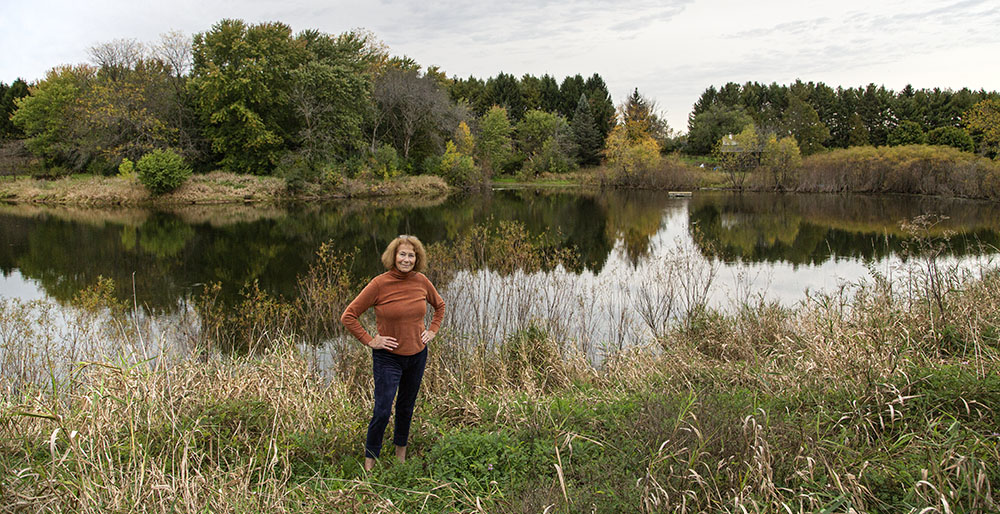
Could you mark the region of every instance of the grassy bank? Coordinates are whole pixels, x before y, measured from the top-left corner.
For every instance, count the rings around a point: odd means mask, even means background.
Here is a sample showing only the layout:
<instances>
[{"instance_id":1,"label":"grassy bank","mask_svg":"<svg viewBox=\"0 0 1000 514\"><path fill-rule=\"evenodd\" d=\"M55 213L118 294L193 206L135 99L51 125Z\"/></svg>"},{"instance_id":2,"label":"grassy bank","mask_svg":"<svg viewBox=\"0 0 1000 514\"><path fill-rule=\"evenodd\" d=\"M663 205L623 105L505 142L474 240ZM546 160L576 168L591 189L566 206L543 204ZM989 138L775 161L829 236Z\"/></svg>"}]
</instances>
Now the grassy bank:
<instances>
[{"instance_id":1,"label":"grassy bank","mask_svg":"<svg viewBox=\"0 0 1000 514\"><path fill-rule=\"evenodd\" d=\"M387 181L361 181L346 179L335 187L325 189L315 185L309 186L293 193L288 191L284 181L278 178L236 174L224 172L213 172L203 175L194 175L174 192L158 197L151 196L142 185L124 178L86 175L74 175L54 180L35 179L30 177L0 178L0 200L9 202L100 206L105 205L160 205L265 202L351 197L375 197L409 195L433 196L447 194L449 187L440 178L431 176L406 176Z\"/></svg>"},{"instance_id":2,"label":"grassy bank","mask_svg":"<svg viewBox=\"0 0 1000 514\"><path fill-rule=\"evenodd\" d=\"M370 476L360 472L361 445L370 408L370 358L358 344L339 347L327 373L315 371L289 325L251 323L261 351L245 356L222 356L203 350L217 336L204 333L174 352L158 352L157 336L123 304L110 299L106 283L80 295L70 319L38 314L17 302L5 301L0 312L0 367L4 390L0 415L0 510L6 512L187 511L390 512L992 512L998 509L1000 472L1000 270L969 274L943 268L931 250L913 257L906 277L875 275L854 288L812 297L793 309L747 298L730 312L696 308L640 345L610 352L595 366L570 339L553 337L540 320L502 340L475 340L452 327L435 338L413 428L408 462L399 465L387 453ZM102 356L82 357L63 344L38 347L52 332L45 323L66 325L74 349L102 336L115 340ZM341 296L336 260L322 260L300 286L327 288L331 302ZM282 319L281 306L265 299L257 303L258 321Z\"/></svg>"},{"instance_id":3,"label":"grassy bank","mask_svg":"<svg viewBox=\"0 0 1000 514\"><path fill-rule=\"evenodd\" d=\"M964 197L996 200L1000 199L1000 162L995 161L950 147L925 145L909 145L893 147L855 147L814 155L805 159L797 176L797 191L816 192L893 193Z\"/></svg>"}]
</instances>

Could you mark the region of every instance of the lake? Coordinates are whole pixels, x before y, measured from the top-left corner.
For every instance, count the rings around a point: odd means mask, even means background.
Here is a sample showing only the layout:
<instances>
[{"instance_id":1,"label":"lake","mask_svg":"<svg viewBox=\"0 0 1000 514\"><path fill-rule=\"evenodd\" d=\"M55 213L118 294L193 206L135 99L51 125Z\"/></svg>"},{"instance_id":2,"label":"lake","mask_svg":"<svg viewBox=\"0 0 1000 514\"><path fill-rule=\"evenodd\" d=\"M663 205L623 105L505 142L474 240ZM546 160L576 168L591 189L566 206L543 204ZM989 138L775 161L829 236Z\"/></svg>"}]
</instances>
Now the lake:
<instances>
[{"instance_id":1,"label":"lake","mask_svg":"<svg viewBox=\"0 0 1000 514\"><path fill-rule=\"evenodd\" d=\"M268 293L292 299L297 294L296 279L307 270L321 244L329 241L342 252L358 251L351 273L361 282L382 271L377 258L389 240L401 233L418 235L425 243L451 243L478 225L515 221L553 248L571 248L578 258L572 266L510 276L484 271L459 273L447 284L438 284L449 306L448 327L487 341L499 338L533 320L552 320L550 331L592 349L642 342L655 327L682 313L694 294L703 294L709 303L720 308L760 297L789 306L818 291L834 291L877 272L889 271L906 261L909 236L900 223L928 213L942 218L925 232L932 238L950 237L943 262L976 267L992 261L1000 244L1000 206L986 202L901 196L820 195L696 192L689 198L671 198L664 192L525 189L499 189L485 194L461 194L435 200L390 199L333 201L320 204L273 206L242 205L190 206L168 210L0 205L0 297L63 304L101 277L114 279L115 295L153 317L177 315L207 284L220 283L224 302L236 302L244 286L254 281Z\"/></svg>"}]
</instances>

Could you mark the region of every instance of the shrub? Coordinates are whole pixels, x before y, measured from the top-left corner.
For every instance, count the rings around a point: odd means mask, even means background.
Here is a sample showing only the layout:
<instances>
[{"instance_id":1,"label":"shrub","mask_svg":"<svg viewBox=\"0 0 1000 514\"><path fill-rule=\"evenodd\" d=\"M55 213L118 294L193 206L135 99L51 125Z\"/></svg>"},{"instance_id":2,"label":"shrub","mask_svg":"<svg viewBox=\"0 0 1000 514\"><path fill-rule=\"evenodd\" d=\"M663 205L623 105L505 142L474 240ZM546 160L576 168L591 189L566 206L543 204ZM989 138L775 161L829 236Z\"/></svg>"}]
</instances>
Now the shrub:
<instances>
[{"instance_id":1,"label":"shrub","mask_svg":"<svg viewBox=\"0 0 1000 514\"><path fill-rule=\"evenodd\" d=\"M468 186L475 180L478 170L471 156L462 153L458 151L456 145L451 141L447 141L445 152L441 159L440 166L438 170L438 174L447 181L449 185L456 186Z\"/></svg>"},{"instance_id":2,"label":"shrub","mask_svg":"<svg viewBox=\"0 0 1000 514\"><path fill-rule=\"evenodd\" d=\"M798 191L823 192L892 193L942 195L992 199L1000 198L1000 166L988 159L947 146L909 145L894 147L858 147L837 150L804 158L798 187Z\"/></svg>"},{"instance_id":3,"label":"shrub","mask_svg":"<svg viewBox=\"0 0 1000 514\"><path fill-rule=\"evenodd\" d=\"M926 141L926 136L921 125L913 121L907 120L902 122L889 133L888 138L888 144L891 146L898 146L916 144L924 144Z\"/></svg>"},{"instance_id":4,"label":"shrub","mask_svg":"<svg viewBox=\"0 0 1000 514\"><path fill-rule=\"evenodd\" d=\"M136 169L140 182L154 195L159 195L170 192L180 187L191 174L191 168L184 163L183 157L172 150L166 150L158 149L144 155L136 164Z\"/></svg>"},{"instance_id":5,"label":"shrub","mask_svg":"<svg viewBox=\"0 0 1000 514\"><path fill-rule=\"evenodd\" d=\"M397 152L395 148L388 144L383 144L372 154L373 170L376 176L380 177L384 180L388 180L397 176L400 174L400 160Z\"/></svg>"},{"instance_id":6,"label":"shrub","mask_svg":"<svg viewBox=\"0 0 1000 514\"><path fill-rule=\"evenodd\" d=\"M966 152L973 152L974 148L974 143L970 135L963 129L955 127L939 127L930 131L927 136L927 143L933 145L950 146Z\"/></svg>"},{"instance_id":7,"label":"shrub","mask_svg":"<svg viewBox=\"0 0 1000 514\"><path fill-rule=\"evenodd\" d=\"M137 174L135 165L129 158L124 158L119 165L118 169L120 177L130 182L135 182L137 179Z\"/></svg>"}]
</instances>

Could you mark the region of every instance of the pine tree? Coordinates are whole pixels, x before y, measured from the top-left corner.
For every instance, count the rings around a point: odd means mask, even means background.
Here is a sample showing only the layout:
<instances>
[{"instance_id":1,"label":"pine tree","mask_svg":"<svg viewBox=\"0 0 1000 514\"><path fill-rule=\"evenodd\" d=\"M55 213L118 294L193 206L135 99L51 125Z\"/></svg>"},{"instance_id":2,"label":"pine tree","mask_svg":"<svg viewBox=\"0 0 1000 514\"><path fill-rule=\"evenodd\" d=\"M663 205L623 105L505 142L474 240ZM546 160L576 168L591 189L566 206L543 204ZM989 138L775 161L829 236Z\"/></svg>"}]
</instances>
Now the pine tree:
<instances>
[{"instance_id":1,"label":"pine tree","mask_svg":"<svg viewBox=\"0 0 1000 514\"><path fill-rule=\"evenodd\" d=\"M577 157L580 165L595 165L600 163L600 154L603 144L603 139L595 123L588 100L585 94L581 94L570 126L573 140L577 147Z\"/></svg>"}]
</instances>

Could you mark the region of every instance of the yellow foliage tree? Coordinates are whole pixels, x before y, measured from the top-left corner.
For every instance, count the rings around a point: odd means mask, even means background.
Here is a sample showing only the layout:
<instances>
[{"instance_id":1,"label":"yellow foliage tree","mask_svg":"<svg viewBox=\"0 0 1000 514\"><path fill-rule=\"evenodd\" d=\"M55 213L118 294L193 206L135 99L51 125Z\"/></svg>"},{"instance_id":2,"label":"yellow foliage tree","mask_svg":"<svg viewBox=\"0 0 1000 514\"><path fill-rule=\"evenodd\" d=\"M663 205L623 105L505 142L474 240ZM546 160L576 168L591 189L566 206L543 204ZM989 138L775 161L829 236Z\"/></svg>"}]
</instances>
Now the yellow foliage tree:
<instances>
[{"instance_id":1,"label":"yellow foliage tree","mask_svg":"<svg viewBox=\"0 0 1000 514\"><path fill-rule=\"evenodd\" d=\"M659 145L651 135L637 127L630 127L631 123L616 125L609 135L606 144L606 156L608 164L616 171L618 182L626 184L635 183L641 174L656 166L660 160L660 150Z\"/></svg>"},{"instance_id":2,"label":"yellow foliage tree","mask_svg":"<svg viewBox=\"0 0 1000 514\"><path fill-rule=\"evenodd\" d=\"M972 133L980 136L983 153L991 155L995 158L1000 158L1000 99L989 99L977 102L964 116L966 125Z\"/></svg>"}]
</instances>

